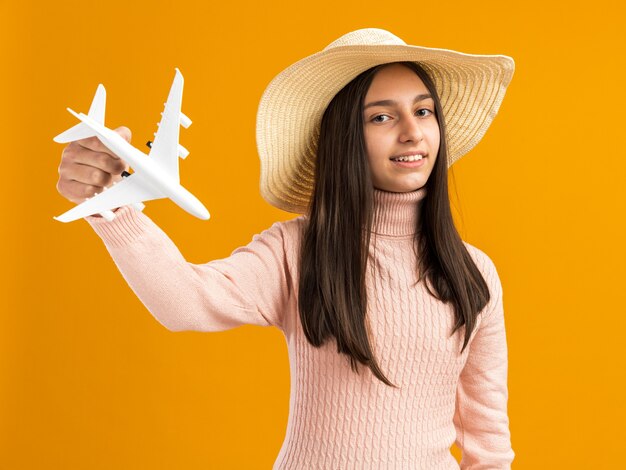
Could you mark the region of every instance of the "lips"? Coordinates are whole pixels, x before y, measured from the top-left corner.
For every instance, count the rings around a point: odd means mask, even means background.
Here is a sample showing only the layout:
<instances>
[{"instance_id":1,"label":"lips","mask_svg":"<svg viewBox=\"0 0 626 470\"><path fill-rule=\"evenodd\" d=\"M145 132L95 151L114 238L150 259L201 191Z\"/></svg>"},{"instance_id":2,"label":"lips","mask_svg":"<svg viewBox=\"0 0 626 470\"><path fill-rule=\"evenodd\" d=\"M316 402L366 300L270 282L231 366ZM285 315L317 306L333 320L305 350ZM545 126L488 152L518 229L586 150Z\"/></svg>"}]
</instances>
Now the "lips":
<instances>
[{"instance_id":1,"label":"lips","mask_svg":"<svg viewBox=\"0 0 626 470\"><path fill-rule=\"evenodd\" d=\"M403 157L417 155L421 155L422 157L426 157L426 152L422 151L414 151L410 152L407 152L390 157L390 159L393 158Z\"/></svg>"},{"instance_id":2,"label":"lips","mask_svg":"<svg viewBox=\"0 0 626 470\"><path fill-rule=\"evenodd\" d=\"M395 157L391 157L390 160L394 162L408 162L421 161L425 159L426 157L419 154L418 155L402 156Z\"/></svg>"},{"instance_id":3,"label":"lips","mask_svg":"<svg viewBox=\"0 0 626 470\"><path fill-rule=\"evenodd\" d=\"M393 164L399 167L406 168L417 168L423 166L425 163L426 157L420 158L422 159L411 161L405 161L391 160Z\"/></svg>"},{"instance_id":4,"label":"lips","mask_svg":"<svg viewBox=\"0 0 626 470\"><path fill-rule=\"evenodd\" d=\"M390 160L395 163L413 163L417 161L424 161L427 157L424 152L408 153L408 152L401 155L390 157Z\"/></svg>"}]
</instances>

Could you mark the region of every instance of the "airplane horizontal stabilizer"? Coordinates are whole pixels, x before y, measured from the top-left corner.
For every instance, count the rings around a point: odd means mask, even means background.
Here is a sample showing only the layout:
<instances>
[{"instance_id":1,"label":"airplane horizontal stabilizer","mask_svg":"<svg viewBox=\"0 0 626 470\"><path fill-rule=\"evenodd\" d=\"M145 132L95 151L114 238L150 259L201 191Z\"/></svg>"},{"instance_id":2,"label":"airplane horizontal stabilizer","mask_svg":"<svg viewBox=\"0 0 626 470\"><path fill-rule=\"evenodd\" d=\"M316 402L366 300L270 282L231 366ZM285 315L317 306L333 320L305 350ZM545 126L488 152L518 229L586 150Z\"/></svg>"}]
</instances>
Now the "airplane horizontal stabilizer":
<instances>
[{"instance_id":1,"label":"airplane horizontal stabilizer","mask_svg":"<svg viewBox=\"0 0 626 470\"><path fill-rule=\"evenodd\" d=\"M54 141L58 143L66 143L90 137L97 135L95 131L91 128L82 122L65 131L53 138Z\"/></svg>"}]
</instances>

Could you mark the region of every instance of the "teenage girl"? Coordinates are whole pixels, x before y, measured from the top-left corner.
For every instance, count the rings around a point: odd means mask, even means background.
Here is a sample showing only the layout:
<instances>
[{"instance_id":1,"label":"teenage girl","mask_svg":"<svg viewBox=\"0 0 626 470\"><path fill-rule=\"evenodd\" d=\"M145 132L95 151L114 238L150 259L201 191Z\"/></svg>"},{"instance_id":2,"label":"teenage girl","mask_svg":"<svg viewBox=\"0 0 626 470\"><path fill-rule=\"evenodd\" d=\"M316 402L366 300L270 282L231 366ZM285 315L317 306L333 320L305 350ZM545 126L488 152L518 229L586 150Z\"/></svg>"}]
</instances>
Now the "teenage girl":
<instances>
[{"instance_id":1,"label":"teenage girl","mask_svg":"<svg viewBox=\"0 0 626 470\"><path fill-rule=\"evenodd\" d=\"M116 210L113 221L94 216L85 218L102 239L124 278L156 319L171 331L220 331L247 324L278 327L284 334L288 345L291 375L290 413L284 442L273 469L459 469L449 449L455 441L462 451L462 469L509 469L513 459L507 410L507 349L500 278L493 263L484 252L461 239L453 223L448 196L447 168L477 145L497 113L514 70L514 60L502 55L483 56L409 45L386 30L368 28L347 33L321 51L295 63L275 77L264 92L257 115L257 144L261 161L261 194L273 206L302 215L289 221L276 223L226 258L202 264L189 264L166 234L147 216L127 205ZM64 197L77 203L115 182L127 166L94 137L71 143L63 151L57 188ZM130 130L122 127L116 130L130 141Z\"/></svg>"}]
</instances>

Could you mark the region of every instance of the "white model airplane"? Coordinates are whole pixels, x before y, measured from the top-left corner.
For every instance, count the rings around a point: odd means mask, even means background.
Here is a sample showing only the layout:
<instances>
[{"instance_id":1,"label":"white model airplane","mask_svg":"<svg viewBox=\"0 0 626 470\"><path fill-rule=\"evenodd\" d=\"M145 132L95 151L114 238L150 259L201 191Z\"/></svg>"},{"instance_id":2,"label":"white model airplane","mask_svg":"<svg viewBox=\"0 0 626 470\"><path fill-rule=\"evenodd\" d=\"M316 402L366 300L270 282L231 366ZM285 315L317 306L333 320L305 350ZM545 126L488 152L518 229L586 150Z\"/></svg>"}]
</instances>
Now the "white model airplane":
<instances>
[{"instance_id":1,"label":"white model airplane","mask_svg":"<svg viewBox=\"0 0 626 470\"><path fill-rule=\"evenodd\" d=\"M209 219L209 212L198 199L180 184L178 158L185 158L189 152L179 144L179 125L188 128L192 121L181 112L182 94L184 81L181 72L176 68L176 73L157 132L148 155L131 145L116 132L104 126L106 95L104 87L99 84L87 115L75 112L67 107L68 111L79 119L80 123L53 138L57 143L65 143L89 137L96 136L113 153L130 165L134 172L120 181L61 215L53 218L62 222L69 222L98 213L108 220L112 220L116 216L111 210L126 205L131 205L138 210L142 210L144 206L141 202L168 197L182 208L200 219Z\"/></svg>"}]
</instances>

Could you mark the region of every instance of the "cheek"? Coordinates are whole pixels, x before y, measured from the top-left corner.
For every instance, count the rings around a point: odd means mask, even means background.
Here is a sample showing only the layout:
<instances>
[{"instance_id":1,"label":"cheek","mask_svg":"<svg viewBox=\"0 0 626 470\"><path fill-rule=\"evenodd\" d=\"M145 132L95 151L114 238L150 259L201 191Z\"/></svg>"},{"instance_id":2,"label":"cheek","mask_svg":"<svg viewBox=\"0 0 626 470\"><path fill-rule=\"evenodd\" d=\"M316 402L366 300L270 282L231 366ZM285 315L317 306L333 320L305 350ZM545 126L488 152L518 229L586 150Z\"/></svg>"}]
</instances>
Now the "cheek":
<instances>
[{"instance_id":1,"label":"cheek","mask_svg":"<svg viewBox=\"0 0 626 470\"><path fill-rule=\"evenodd\" d=\"M371 132L370 132L366 129L364 129L364 141L366 150L369 156L372 153L374 145L375 140L375 136L373 136Z\"/></svg>"},{"instance_id":2,"label":"cheek","mask_svg":"<svg viewBox=\"0 0 626 470\"><path fill-rule=\"evenodd\" d=\"M377 158L386 153L386 148L387 146L385 134L371 132L365 136L365 143L366 149L369 155L373 158Z\"/></svg>"},{"instance_id":3,"label":"cheek","mask_svg":"<svg viewBox=\"0 0 626 470\"><path fill-rule=\"evenodd\" d=\"M380 175L382 171L384 163L381 160L379 155L377 154L375 149L370 148L367 154L367 158L370 174L374 181L378 181Z\"/></svg>"},{"instance_id":4,"label":"cheek","mask_svg":"<svg viewBox=\"0 0 626 470\"><path fill-rule=\"evenodd\" d=\"M381 151L381 149L376 147L377 146L373 146L369 149L372 150L368 152L368 158L370 169L374 171L380 171L380 169L384 168L385 163L385 159L384 152Z\"/></svg>"},{"instance_id":5,"label":"cheek","mask_svg":"<svg viewBox=\"0 0 626 470\"><path fill-rule=\"evenodd\" d=\"M430 131L431 139L432 142L434 147L438 150L439 149L440 141L440 133L438 124L435 122L433 126Z\"/></svg>"},{"instance_id":6,"label":"cheek","mask_svg":"<svg viewBox=\"0 0 626 470\"><path fill-rule=\"evenodd\" d=\"M378 153L378 147L377 143L378 141L375 135L370 132L368 134L367 131L364 135L365 147L366 153L371 166L374 162Z\"/></svg>"}]
</instances>

